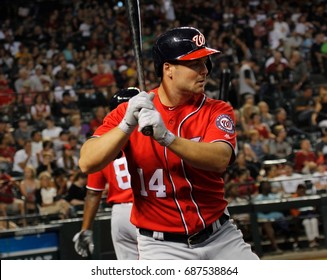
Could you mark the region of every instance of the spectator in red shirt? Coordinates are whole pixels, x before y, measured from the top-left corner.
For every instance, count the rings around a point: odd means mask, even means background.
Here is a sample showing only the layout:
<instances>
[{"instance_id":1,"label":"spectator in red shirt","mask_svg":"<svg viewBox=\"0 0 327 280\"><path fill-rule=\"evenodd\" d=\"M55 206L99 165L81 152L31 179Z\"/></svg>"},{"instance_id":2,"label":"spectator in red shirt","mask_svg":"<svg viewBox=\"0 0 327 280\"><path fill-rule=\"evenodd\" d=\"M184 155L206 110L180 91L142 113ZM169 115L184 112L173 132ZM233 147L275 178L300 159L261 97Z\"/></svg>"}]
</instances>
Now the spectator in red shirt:
<instances>
[{"instance_id":1,"label":"spectator in red shirt","mask_svg":"<svg viewBox=\"0 0 327 280\"><path fill-rule=\"evenodd\" d=\"M98 49L96 50L100 51L106 47L105 43L100 37L99 39L98 33L94 32L91 35L91 37L87 44L87 49L91 50L94 49Z\"/></svg>"},{"instance_id":2,"label":"spectator in red shirt","mask_svg":"<svg viewBox=\"0 0 327 280\"><path fill-rule=\"evenodd\" d=\"M18 210L20 215L24 217L25 213L24 201L21 199L16 198L14 190L17 186L17 181L14 179L8 174L0 169L0 216L5 217L7 216L7 210L10 209L10 211L16 209ZM8 228L17 228L16 224L12 222L9 222L8 224L1 220L0 225L0 230L2 230ZM23 226L27 225L26 224L26 220L22 220Z\"/></svg>"},{"instance_id":3,"label":"spectator in red shirt","mask_svg":"<svg viewBox=\"0 0 327 280\"><path fill-rule=\"evenodd\" d=\"M15 143L13 138L11 134L7 132L6 134L0 135L0 169L6 171L4 172L10 173L12 168L13 161L16 150L16 149L14 145Z\"/></svg>"},{"instance_id":4,"label":"spectator in red shirt","mask_svg":"<svg viewBox=\"0 0 327 280\"><path fill-rule=\"evenodd\" d=\"M115 83L116 83L113 73L107 70L106 69L105 65L100 63L97 68L97 74L93 77L92 78L93 85L98 88L105 87L109 86Z\"/></svg>"},{"instance_id":5,"label":"spectator in red shirt","mask_svg":"<svg viewBox=\"0 0 327 280\"><path fill-rule=\"evenodd\" d=\"M250 129L254 129L258 131L260 136L260 139L265 139L274 138L274 137L270 130L269 126L265 123L262 122L259 113L255 112L254 112L250 115L250 120L247 128L250 130Z\"/></svg>"},{"instance_id":6,"label":"spectator in red shirt","mask_svg":"<svg viewBox=\"0 0 327 280\"><path fill-rule=\"evenodd\" d=\"M244 168L245 169L240 169L238 172L238 176L234 179L232 181L233 183L237 183L238 185L238 192L239 196L245 198L249 198L254 195L257 194L258 190L257 185L256 187L255 181L253 177L252 178L248 169Z\"/></svg>"},{"instance_id":7,"label":"spectator in red shirt","mask_svg":"<svg viewBox=\"0 0 327 280\"><path fill-rule=\"evenodd\" d=\"M295 163L294 168L296 172L303 173L309 173L312 166L317 164L317 156L312 149L311 142L307 139L303 139L300 144L300 148L301 149L296 152L295 153L295 157L294 161Z\"/></svg>"},{"instance_id":8,"label":"spectator in red shirt","mask_svg":"<svg viewBox=\"0 0 327 280\"><path fill-rule=\"evenodd\" d=\"M13 99L14 92L13 89L10 88L6 79L2 77L4 76L2 75L0 75L0 107L7 105L9 105L12 103Z\"/></svg>"},{"instance_id":9,"label":"spectator in red shirt","mask_svg":"<svg viewBox=\"0 0 327 280\"><path fill-rule=\"evenodd\" d=\"M94 118L90 121L90 133L93 133L97 128L99 126L102 124L103 120L107 113L105 107L101 106L100 106L95 109L95 114Z\"/></svg>"},{"instance_id":10,"label":"spectator in red shirt","mask_svg":"<svg viewBox=\"0 0 327 280\"><path fill-rule=\"evenodd\" d=\"M275 51L272 56L267 59L265 63L265 70L266 74L270 74L276 72L278 66L281 65L282 65L284 69L287 67L288 67L288 62L285 57L283 57L282 53L278 51Z\"/></svg>"}]
</instances>

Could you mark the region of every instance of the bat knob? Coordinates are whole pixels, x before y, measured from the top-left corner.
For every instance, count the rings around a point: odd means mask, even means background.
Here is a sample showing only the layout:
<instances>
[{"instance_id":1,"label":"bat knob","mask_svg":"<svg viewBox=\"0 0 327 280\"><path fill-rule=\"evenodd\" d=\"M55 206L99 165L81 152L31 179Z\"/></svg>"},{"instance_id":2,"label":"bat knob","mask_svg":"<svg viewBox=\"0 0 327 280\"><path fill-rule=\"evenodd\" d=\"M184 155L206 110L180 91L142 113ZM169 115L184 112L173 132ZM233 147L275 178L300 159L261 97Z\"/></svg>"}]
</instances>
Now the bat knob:
<instances>
[{"instance_id":1,"label":"bat knob","mask_svg":"<svg viewBox=\"0 0 327 280\"><path fill-rule=\"evenodd\" d=\"M143 135L148 136L152 136L153 134L153 130L152 126L147 126L143 128L142 131Z\"/></svg>"}]
</instances>

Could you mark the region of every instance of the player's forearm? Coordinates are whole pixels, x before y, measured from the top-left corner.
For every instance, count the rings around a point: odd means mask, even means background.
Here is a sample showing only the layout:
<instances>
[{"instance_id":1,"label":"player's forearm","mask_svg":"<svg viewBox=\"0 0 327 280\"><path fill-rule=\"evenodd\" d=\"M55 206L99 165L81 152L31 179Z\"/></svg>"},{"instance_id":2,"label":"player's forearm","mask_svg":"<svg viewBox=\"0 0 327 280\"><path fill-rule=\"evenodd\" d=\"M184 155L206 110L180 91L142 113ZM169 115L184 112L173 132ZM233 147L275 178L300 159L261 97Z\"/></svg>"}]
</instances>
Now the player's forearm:
<instances>
[{"instance_id":1,"label":"player's forearm","mask_svg":"<svg viewBox=\"0 0 327 280\"><path fill-rule=\"evenodd\" d=\"M223 173L228 165L232 154L232 148L227 144L223 142L208 143L200 142L202 143L196 142L182 138L177 137L168 148L181 158L186 162L194 167L204 170L217 172L219 173Z\"/></svg>"},{"instance_id":2,"label":"player's forearm","mask_svg":"<svg viewBox=\"0 0 327 280\"><path fill-rule=\"evenodd\" d=\"M114 160L121 150L123 146L128 140L129 136L123 132L119 128L115 128L100 137L92 138L86 141L83 145L80 152L79 166L83 173L93 173L102 169L110 162Z\"/></svg>"},{"instance_id":3,"label":"player's forearm","mask_svg":"<svg viewBox=\"0 0 327 280\"><path fill-rule=\"evenodd\" d=\"M85 200L84 208L83 221L82 226L82 230L87 230L92 228L92 225L98 209L101 199L102 195L102 191L96 191L88 190L87 193Z\"/></svg>"}]
</instances>

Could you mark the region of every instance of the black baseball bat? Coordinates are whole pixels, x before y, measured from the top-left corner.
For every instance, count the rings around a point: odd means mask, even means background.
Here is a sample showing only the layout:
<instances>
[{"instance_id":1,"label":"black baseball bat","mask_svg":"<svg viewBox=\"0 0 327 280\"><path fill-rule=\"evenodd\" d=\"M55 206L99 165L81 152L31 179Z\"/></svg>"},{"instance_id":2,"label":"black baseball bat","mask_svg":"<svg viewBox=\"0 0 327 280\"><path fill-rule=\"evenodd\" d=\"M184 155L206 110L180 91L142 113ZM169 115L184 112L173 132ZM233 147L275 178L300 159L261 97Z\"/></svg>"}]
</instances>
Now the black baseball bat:
<instances>
[{"instance_id":1,"label":"black baseball bat","mask_svg":"<svg viewBox=\"0 0 327 280\"><path fill-rule=\"evenodd\" d=\"M144 69L142 55L142 43L141 26L141 22L139 4L139 0L126 0L126 8L128 16L129 21L129 25L131 34L133 47L137 70L138 80L140 90L143 91L145 90L145 84ZM142 133L147 136L153 135L153 129L151 126L147 126L142 129Z\"/></svg>"},{"instance_id":2,"label":"black baseball bat","mask_svg":"<svg viewBox=\"0 0 327 280\"><path fill-rule=\"evenodd\" d=\"M231 78L231 72L229 68L225 68L221 73L220 84L219 95L218 99L221 100L225 101L227 102L229 98L230 80Z\"/></svg>"}]
</instances>

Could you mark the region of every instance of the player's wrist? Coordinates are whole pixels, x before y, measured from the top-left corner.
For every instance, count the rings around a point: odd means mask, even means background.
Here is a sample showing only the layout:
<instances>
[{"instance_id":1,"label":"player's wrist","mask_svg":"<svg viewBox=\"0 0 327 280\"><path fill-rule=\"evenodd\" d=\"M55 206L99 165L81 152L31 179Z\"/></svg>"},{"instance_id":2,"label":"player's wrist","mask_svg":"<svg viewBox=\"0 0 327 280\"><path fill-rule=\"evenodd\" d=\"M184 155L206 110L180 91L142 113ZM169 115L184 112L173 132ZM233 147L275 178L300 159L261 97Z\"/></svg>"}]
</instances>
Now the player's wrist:
<instances>
[{"instance_id":1,"label":"player's wrist","mask_svg":"<svg viewBox=\"0 0 327 280\"><path fill-rule=\"evenodd\" d=\"M128 135L130 135L134 130L136 126L137 125L132 125L128 123L127 122L124 118L118 126L118 128Z\"/></svg>"},{"instance_id":2,"label":"player's wrist","mask_svg":"<svg viewBox=\"0 0 327 280\"><path fill-rule=\"evenodd\" d=\"M84 233L82 234L88 236L92 235L93 231L89 229L84 229L86 230L81 230L81 233Z\"/></svg>"},{"instance_id":3,"label":"player's wrist","mask_svg":"<svg viewBox=\"0 0 327 280\"><path fill-rule=\"evenodd\" d=\"M176 138L176 137L173 133L168 130L166 130L162 137L158 139L157 140L158 143L162 146L168 147Z\"/></svg>"},{"instance_id":4,"label":"player's wrist","mask_svg":"<svg viewBox=\"0 0 327 280\"><path fill-rule=\"evenodd\" d=\"M90 245L91 244L92 247L93 245L92 246L93 242L93 231L91 230L85 230L81 232L81 236L82 240L88 244L89 247Z\"/></svg>"}]
</instances>

